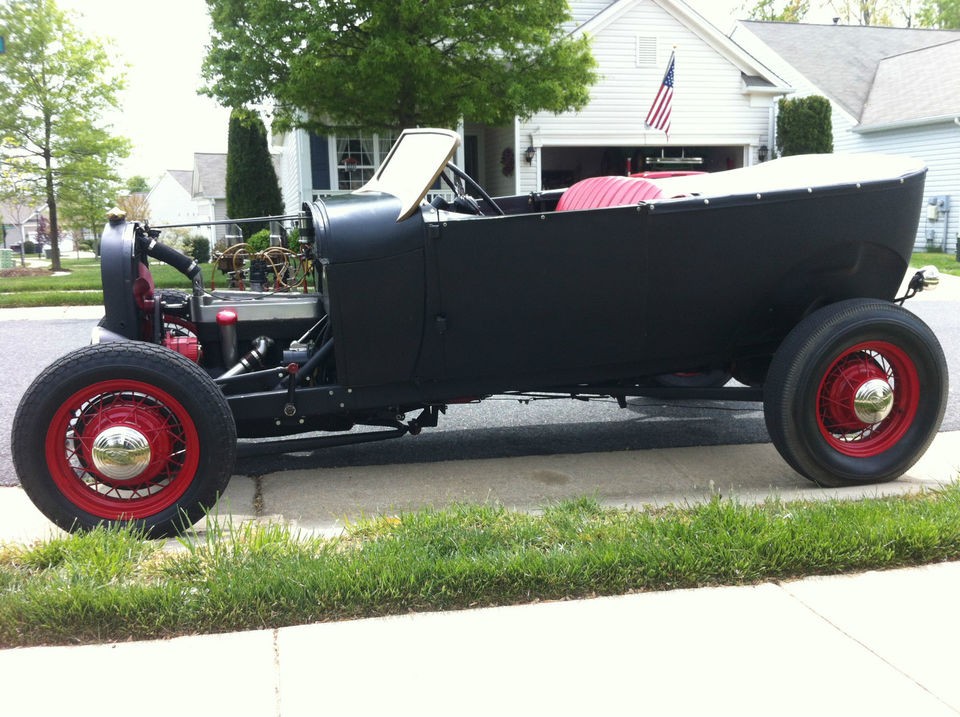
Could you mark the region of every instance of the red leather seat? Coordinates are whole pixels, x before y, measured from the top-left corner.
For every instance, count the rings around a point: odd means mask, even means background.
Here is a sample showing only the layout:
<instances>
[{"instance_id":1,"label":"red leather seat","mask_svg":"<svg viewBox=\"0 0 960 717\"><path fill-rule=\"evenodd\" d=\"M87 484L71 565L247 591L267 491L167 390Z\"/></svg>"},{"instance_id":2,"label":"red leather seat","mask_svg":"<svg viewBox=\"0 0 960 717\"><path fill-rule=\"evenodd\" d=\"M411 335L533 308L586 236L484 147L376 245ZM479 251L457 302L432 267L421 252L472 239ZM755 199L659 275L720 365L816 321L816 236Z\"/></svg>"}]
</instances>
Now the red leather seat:
<instances>
[{"instance_id":1,"label":"red leather seat","mask_svg":"<svg viewBox=\"0 0 960 717\"><path fill-rule=\"evenodd\" d=\"M577 210L637 204L642 201L659 198L664 193L656 184L646 179L620 176L603 176L585 179L573 185L562 194L557 206L557 211Z\"/></svg>"}]
</instances>

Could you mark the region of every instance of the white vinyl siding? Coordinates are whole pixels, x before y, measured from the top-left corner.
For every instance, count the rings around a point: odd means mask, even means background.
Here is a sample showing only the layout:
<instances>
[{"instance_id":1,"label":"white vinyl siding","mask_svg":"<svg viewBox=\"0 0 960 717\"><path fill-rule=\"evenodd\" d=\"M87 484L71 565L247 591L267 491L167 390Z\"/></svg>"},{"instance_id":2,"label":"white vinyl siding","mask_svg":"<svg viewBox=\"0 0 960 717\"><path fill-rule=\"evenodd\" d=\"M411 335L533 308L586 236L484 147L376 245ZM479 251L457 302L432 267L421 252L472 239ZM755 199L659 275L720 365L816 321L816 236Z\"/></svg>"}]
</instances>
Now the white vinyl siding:
<instances>
[{"instance_id":1,"label":"white vinyl siding","mask_svg":"<svg viewBox=\"0 0 960 717\"><path fill-rule=\"evenodd\" d=\"M883 131L858 133L849 132L840 151L867 152L910 156L922 160L928 168L915 246L915 251L925 251L929 242L942 246L946 235L946 250L952 254L956 252L957 236L960 231L960 128L950 120L938 124L920 125ZM942 216L936 222L927 220L927 199L934 196L949 196L950 209L945 222Z\"/></svg>"},{"instance_id":2,"label":"white vinyl siding","mask_svg":"<svg viewBox=\"0 0 960 717\"><path fill-rule=\"evenodd\" d=\"M758 101L745 93L741 69L706 41L652 0L624 4L613 22L593 23L584 30L591 38L593 54L598 63L599 81L591 88L589 104L580 112L536 114L520 126L520 144L525 148L530 137L536 146L561 147L586 146L730 146L755 147L770 143L769 130L773 98L763 97ZM673 47L677 49L671 134L668 140L662 132L644 129L644 119L662 80ZM639 37L656 37L657 55L654 62L637 66ZM520 189L527 191L536 188L525 171Z\"/></svg>"},{"instance_id":3,"label":"white vinyl siding","mask_svg":"<svg viewBox=\"0 0 960 717\"><path fill-rule=\"evenodd\" d=\"M148 204L150 208L150 220L153 225L185 223L192 221L198 221L198 209L191 195L169 172L165 172L157 183L150 191L147 197Z\"/></svg>"},{"instance_id":4,"label":"white vinyl siding","mask_svg":"<svg viewBox=\"0 0 960 717\"><path fill-rule=\"evenodd\" d=\"M612 3L611 0L572 0L570 3L571 13L573 17L573 28L577 27L601 12Z\"/></svg>"},{"instance_id":5,"label":"white vinyl siding","mask_svg":"<svg viewBox=\"0 0 960 717\"><path fill-rule=\"evenodd\" d=\"M309 136L303 130L293 130L280 137L281 156L280 169L278 178L284 205L284 212L288 214L295 214L300 211L302 202L309 200L312 194L310 165Z\"/></svg>"}]
</instances>

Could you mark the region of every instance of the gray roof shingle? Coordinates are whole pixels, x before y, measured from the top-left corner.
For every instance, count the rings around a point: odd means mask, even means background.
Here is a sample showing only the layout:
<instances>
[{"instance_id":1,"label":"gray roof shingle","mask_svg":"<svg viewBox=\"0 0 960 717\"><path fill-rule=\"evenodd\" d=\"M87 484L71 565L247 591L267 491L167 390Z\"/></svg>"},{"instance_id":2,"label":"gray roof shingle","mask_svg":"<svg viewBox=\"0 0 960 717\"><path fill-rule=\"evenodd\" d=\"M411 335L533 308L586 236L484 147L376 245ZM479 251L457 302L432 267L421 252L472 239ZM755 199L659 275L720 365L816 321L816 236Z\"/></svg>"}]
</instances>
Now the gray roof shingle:
<instances>
[{"instance_id":1,"label":"gray roof shingle","mask_svg":"<svg viewBox=\"0 0 960 717\"><path fill-rule=\"evenodd\" d=\"M226 197L225 184L227 156L225 153L194 153L194 160L193 195L216 199Z\"/></svg>"},{"instance_id":2,"label":"gray roof shingle","mask_svg":"<svg viewBox=\"0 0 960 717\"><path fill-rule=\"evenodd\" d=\"M828 25L742 21L743 25L775 51L815 85L858 120L863 115L879 66L884 59L960 39L959 31L872 26ZM914 78L914 84L921 84L922 75Z\"/></svg>"},{"instance_id":3,"label":"gray roof shingle","mask_svg":"<svg viewBox=\"0 0 960 717\"><path fill-rule=\"evenodd\" d=\"M177 181L177 182L188 194L192 194L192 190L193 170L167 170L167 173Z\"/></svg>"},{"instance_id":4,"label":"gray roof shingle","mask_svg":"<svg viewBox=\"0 0 960 717\"><path fill-rule=\"evenodd\" d=\"M861 127L880 126L929 118L960 115L960 46L960 38L954 41L882 59L879 63L873 85L860 118Z\"/></svg>"}]
</instances>

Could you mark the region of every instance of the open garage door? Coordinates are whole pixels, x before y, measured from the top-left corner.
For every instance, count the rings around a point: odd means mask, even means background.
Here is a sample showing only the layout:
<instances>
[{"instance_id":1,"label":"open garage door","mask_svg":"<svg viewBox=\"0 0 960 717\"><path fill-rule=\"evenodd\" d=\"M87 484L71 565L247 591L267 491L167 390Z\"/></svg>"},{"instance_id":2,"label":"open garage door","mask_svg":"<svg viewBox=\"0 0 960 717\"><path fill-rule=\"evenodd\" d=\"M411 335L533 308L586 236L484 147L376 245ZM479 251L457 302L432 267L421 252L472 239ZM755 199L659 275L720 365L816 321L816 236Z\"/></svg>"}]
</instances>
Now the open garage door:
<instances>
[{"instance_id":1,"label":"open garage door","mask_svg":"<svg viewBox=\"0 0 960 717\"><path fill-rule=\"evenodd\" d=\"M747 148L740 146L726 146L660 147L653 146L631 147L590 146L576 147L552 147L544 146L541 151L541 172L542 189L549 189L567 187L580 180L591 176L624 175L637 172L670 170L683 171L691 170L711 172L743 167Z\"/></svg>"}]
</instances>

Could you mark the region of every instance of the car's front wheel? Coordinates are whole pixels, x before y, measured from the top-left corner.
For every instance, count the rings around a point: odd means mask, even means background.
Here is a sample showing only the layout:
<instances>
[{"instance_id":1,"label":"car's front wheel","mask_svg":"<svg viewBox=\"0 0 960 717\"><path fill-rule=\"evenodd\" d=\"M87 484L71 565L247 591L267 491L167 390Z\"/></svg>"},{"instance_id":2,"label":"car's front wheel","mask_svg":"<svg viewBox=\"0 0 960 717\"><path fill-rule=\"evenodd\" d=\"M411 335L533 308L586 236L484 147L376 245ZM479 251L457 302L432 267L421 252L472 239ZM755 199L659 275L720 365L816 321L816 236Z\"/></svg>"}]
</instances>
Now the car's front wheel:
<instances>
[{"instance_id":1,"label":"car's front wheel","mask_svg":"<svg viewBox=\"0 0 960 717\"><path fill-rule=\"evenodd\" d=\"M133 525L153 536L169 535L193 524L213 505L226 486L233 469L237 437L232 414L222 393L200 367L166 348L139 342L117 342L90 346L61 358L38 377L22 398L14 419L11 444L14 463L25 492L44 514L65 530L82 530L101 524L125 523Z\"/></svg>"},{"instance_id":2,"label":"car's front wheel","mask_svg":"<svg viewBox=\"0 0 960 717\"><path fill-rule=\"evenodd\" d=\"M764 388L764 410L767 429L775 446L787 462L802 475L823 486L839 486L892 481L906 472L925 452L938 430L946 405L948 379L946 361L936 336L919 318L897 305L872 300L850 300L831 305L812 314L795 327L774 355Z\"/></svg>"}]
</instances>

